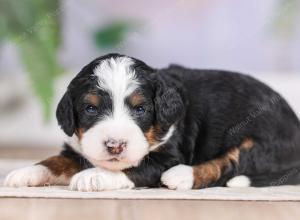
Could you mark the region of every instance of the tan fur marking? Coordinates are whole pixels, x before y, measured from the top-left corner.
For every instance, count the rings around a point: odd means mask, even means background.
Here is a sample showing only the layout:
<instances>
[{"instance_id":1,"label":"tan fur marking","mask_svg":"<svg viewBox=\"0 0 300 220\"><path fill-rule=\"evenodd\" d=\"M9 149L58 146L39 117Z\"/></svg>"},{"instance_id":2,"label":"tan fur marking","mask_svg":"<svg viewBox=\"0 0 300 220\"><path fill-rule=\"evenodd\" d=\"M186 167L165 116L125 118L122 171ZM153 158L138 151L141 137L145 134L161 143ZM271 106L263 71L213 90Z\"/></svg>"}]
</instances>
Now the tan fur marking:
<instances>
[{"instance_id":1,"label":"tan fur marking","mask_svg":"<svg viewBox=\"0 0 300 220\"><path fill-rule=\"evenodd\" d=\"M129 98L129 100L132 106L137 106L143 103L144 99L144 97L138 93L133 93Z\"/></svg>"},{"instance_id":2,"label":"tan fur marking","mask_svg":"<svg viewBox=\"0 0 300 220\"><path fill-rule=\"evenodd\" d=\"M77 128L75 132L79 140L81 140L85 131L84 128L78 128L78 130Z\"/></svg>"},{"instance_id":3,"label":"tan fur marking","mask_svg":"<svg viewBox=\"0 0 300 220\"><path fill-rule=\"evenodd\" d=\"M157 132L159 131L159 127L157 126L151 126L149 130L145 133L144 134L146 138L146 139L150 146L152 146L158 143L157 136Z\"/></svg>"},{"instance_id":4,"label":"tan fur marking","mask_svg":"<svg viewBox=\"0 0 300 220\"><path fill-rule=\"evenodd\" d=\"M71 177L75 174L80 171L80 166L72 160L63 156L59 156L61 155L57 156L54 156L47 159L39 163L40 164L45 166L50 170L52 174L58 177L62 175L63 175L66 177Z\"/></svg>"},{"instance_id":5,"label":"tan fur marking","mask_svg":"<svg viewBox=\"0 0 300 220\"><path fill-rule=\"evenodd\" d=\"M231 162L238 163L239 159L239 149L235 148L233 148L225 154L220 157L213 160L208 161L200 165L195 166L193 167L194 177L194 184L193 188L199 188L208 186L211 183L216 181L221 177L223 172L231 165Z\"/></svg>"},{"instance_id":6,"label":"tan fur marking","mask_svg":"<svg viewBox=\"0 0 300 220\"><path fill-rule=\"evenodd\" d=\"M244 139L240 146L241 149L248 151L253 148L254 144L254 143L253 139L249 138L245 138L247 139Z\"/></svg>"},{"instance_id":7,"label":"tan fur marking","mask_svg":"<svg viewBox=\"0 0 300 220\"><path fill-rule=\"evenodd\" d=\"M240 152L239 149L235 148L232 149L223 156L223 160L228 160L228 159L234 162L238 163L239 159Z\"/></svg>"},{"instance_id":8,"label":"tan fur marking","mask_svg":"<svg viewBox=\"0 0 300 220\"><path fill-rule=\"evenodd\" d=\"M85 96L84 99L91 104L93 104L95 106L99 106L100 104L100 96L95 94L89 94Z\"/></svg>"}]
</instances>

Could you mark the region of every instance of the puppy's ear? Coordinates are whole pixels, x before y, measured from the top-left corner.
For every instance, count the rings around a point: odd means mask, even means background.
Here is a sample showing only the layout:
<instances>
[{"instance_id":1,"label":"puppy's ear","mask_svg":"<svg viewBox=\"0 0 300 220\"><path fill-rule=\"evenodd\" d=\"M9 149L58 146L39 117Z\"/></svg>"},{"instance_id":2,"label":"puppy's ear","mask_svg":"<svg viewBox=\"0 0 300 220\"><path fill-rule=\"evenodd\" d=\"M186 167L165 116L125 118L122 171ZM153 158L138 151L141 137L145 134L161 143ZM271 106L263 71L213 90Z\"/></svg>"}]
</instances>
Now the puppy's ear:
<instances>
[{"instance_id":1,"label":"puppy's ear","mask_svg":"<svg viewBox=\"0 0 300 220\"><path fill-rule=\"evenodd\" d=\"M56 115L58 123L66 134L69 136L72 136L75 130L75 124L73 108L72 100L69 91L67 91L62 98L59 103L56 111Z\"/></svg>"},{"instance_id":2,"label":"puppy's ear","mask_svg":"<svg viewBox=\"0 0 300 220\"><path fill-rule=\"evenodd\" d=\"M155 80L155 89L156 89L154 102L156 114L156 118L159 123L163 126L169 127L170 126L183 117L184 113L184 106L182 98L178 91L180 89L175 85L177 84L173 84L166 78L161 76L160 73L156 73Z\"/></svg>"}]
</instances>

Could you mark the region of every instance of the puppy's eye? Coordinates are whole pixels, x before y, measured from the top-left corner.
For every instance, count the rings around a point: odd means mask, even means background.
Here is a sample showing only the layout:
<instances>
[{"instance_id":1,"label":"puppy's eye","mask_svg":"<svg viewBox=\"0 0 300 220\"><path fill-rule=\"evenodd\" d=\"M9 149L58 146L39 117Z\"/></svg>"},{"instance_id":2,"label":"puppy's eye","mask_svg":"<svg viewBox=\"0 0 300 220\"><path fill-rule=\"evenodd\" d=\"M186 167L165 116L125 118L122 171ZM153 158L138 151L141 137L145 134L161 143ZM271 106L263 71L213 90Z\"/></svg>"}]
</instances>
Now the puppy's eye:
<instances>
[{"instance_id":1,"label":"puppy's eye","mask_svg":"<svg viewBox=\"0 0 300 220\"><path fill-rule=\"evenodd\" d=\"M138 114L143 114L145 112L145 108L142 106L139 106L135 107L135 112Z\"/></svg>"},{"instance_id":2,"label":"puppy's eye","mask_svg":"<svg viewBox=\"0 0 300 220\"><path fill-rule=\"evenodd\" d=\"M92 115L97 114L98 110L97 112L97 107L92 105L88 105L85 109L85 111L89 114L94 114Z\"/></svg>"}]
</instances>

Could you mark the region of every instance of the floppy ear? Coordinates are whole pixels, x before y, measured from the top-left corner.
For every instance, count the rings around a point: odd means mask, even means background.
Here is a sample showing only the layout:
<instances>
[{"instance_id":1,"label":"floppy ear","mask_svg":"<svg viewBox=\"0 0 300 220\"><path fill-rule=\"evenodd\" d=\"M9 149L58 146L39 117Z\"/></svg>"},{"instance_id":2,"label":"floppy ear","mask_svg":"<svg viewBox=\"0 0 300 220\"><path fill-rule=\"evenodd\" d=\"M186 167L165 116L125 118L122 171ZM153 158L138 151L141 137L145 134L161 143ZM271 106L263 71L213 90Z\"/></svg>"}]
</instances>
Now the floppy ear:
<instances>
[{"instance_id":1,"label":"floppy ear","mask_svg":"<svg viewBox=\"0 0 300 220\"><path fill-rule=\"evenodd\" d=\"M155 78L156 84L156 92L154 102L156 114L156 118L159 123L164 126L170 126L180 119L181 119L184 114L184 106L182 98L178 91L179 88L174 85L171 85L171 84L168 79L164 78L158 73L157 73Z\"/></svg>"},{"instance_id":2,"label":"floppy ear","mask_svg":"<svg viewBox=\"0 0 300 220\"><path fill-rule=\"evenodd\" d=\"M67 91L62 98L59 103L56 111L56 115L58 123L66 134L69 136L72 136L75 130L75 122L74 117L73 106L71 98L70 93L71 92Z\"/></svg>"}]
</instances>

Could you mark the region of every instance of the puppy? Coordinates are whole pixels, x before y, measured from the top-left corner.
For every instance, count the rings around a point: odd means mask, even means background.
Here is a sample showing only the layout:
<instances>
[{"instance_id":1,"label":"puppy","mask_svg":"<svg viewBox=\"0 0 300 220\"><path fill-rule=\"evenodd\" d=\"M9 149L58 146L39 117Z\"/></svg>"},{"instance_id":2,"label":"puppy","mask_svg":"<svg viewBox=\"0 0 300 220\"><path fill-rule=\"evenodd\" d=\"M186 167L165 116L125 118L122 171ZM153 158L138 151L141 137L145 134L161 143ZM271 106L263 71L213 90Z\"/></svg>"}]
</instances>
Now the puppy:
<instances>
[{"instance_id":1,"label":"puppy","mask_svg":"<svg viewBox=\"0 0 300 220\"><path fill-rule=\"evenodd\" d=\"M109 54L96 59L83 68L69 85L57 108L57 120L64 132L69 137L60 155L49 158L35 165L10 172L5 181L5 185L12 187L54 185L68 185L72 190L87 191L96 191L140 187L154 187L165 186L171 189L198 189L206 187L221 186L239 187L296 184L300 183L300 176L298 172L300 168L300 124L297 117L283 98L264 84L248 76L224 71L190 69L175 65L162 69L153 69L138 59L118 54Z\"/></svg>"}]
</instances>

